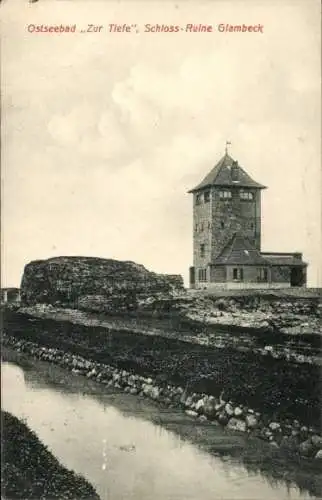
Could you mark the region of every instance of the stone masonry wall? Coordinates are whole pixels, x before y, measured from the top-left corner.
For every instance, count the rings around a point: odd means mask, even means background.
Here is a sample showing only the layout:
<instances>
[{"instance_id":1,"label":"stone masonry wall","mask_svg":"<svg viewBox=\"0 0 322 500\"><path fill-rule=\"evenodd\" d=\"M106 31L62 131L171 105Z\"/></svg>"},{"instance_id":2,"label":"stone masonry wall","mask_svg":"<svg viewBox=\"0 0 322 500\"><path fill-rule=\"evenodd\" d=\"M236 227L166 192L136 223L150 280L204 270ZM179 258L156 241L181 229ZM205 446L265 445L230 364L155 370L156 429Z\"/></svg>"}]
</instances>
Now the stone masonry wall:
<instances>
[{"instance_id":1,"label":"stone masonry wall","mask_svg":"<svg viewBox=\"0 0 322 500\"><path fill-rule=\"evenodd\" d=\"M176 289L183 289L183 281L180 276L156 274L148 271L144 267L133 262L123 262L114 260L88 257L58 257L41 261L34 261L25 266L21 287L22 303L27 304L45 303L47 304L77 307L81 301L89 297L93 298L98 297L113 311L135 308L139 296L161 293L168 293Z\"/></svg>"},{"instance_id":2,"label":"stone masonry wall","mask_svg":"<svg viewBox=\"0 0 322 500\"><path fill-rule=\"evenodd\" d=\"M196 280L198 280L198 268L205 268L210 261L211 257L211 207L212 201L206 202L203 201L203 193L198 193L202 195L202 199L200 204L196 204L196 198L197 194L194 194L193 201L194 204L193 209L193 260L196 271ZM204 257L201 256L200 251L200 245L205 244L205 252Z\"/></svg>"},{"instance_id":3,"label":"stone masonry wall","mask_svg":"<svg viewBox=\"0 0 322 500\"><path fill-rule=\"evenodd\" d=\"M260 245L261 222L260 213L260 192L252 191L254 195L254 200L250 201L240 200L239 195L239 189L231 189L232 193L232 200L223 200L219 199L219 188L213 188L212 197L213 197L212 208L212 261L216 258L237 230L242 231L243 235L249 238L252 243L259 249Z\"/></svg>"}]
</instances>

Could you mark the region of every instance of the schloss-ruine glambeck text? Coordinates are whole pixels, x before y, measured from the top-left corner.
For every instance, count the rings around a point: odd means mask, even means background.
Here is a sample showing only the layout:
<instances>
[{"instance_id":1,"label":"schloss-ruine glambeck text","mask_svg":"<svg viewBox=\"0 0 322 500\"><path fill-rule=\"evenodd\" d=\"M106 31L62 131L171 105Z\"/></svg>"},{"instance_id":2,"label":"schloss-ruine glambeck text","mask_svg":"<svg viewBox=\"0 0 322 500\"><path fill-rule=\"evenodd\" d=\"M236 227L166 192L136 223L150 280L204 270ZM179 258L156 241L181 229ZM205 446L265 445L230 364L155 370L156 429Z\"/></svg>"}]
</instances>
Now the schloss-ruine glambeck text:
<instances>
[{"instance_id":1,"label":"schloss-ruine glambeck text","mask_svg":"<svg viewBox=\"0 0 322 500\"><path fill-rule=\"evenodd\" d=\"M103 32L114 33L174 33L182 32L191 33L212 33L216 31L222 33L264 33L264 26L261 24L255 24L251 25L243 24L235 25L222 23L214 25L210 24L187 24L183 25L153 24L145 24L142 26L135 24L126 24L110 23L106 25L88 24L80 28L76 24L72 25L40 25L30 24L26 26L28 33L55 33L59 34L64 33L99 33Z\"/></svg>"}]
</instances>

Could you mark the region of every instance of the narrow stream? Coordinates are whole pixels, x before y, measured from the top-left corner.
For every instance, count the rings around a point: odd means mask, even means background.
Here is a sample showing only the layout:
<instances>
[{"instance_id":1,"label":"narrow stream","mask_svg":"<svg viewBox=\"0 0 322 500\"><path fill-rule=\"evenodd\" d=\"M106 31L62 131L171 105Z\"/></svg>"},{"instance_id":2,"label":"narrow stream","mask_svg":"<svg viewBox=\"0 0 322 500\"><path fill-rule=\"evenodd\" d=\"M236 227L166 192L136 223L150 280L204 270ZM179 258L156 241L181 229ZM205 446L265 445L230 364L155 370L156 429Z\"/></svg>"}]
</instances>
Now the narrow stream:
<instances>
[{"instance_id":1,"label":"narrow stream","mask_svg":"<svg viewBox=\"0 0 322 500\"><path fill-rule=\"evenodd\" d=\"M232 459L213 455L182 439L176 434L150 420L148 415L163 411L143 399L127 394L96 394L93 383L82 377L75 376L55 366L33 361L30 365L2 362L2 408L25 420L63 465L86 477L96 489L103 500L171 500L268 499L272 500L313 498L306 494L281 482L270 481L258 473L251 473ZM216 433L224 433L221 429L216 428Z\"/></svg>"}]
</instances>

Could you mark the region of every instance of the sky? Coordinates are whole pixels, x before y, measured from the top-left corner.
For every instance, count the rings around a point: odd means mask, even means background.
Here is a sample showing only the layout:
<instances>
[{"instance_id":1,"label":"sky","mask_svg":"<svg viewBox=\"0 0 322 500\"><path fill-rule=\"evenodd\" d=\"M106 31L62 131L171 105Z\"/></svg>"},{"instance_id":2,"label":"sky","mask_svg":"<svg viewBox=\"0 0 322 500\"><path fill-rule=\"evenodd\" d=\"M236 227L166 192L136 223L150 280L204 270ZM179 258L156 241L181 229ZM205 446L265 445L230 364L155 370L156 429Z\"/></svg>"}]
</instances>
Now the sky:
<instances>
[{"instance_id":1,"label":"sky","mask_svg":"<svg viewBox=\"0 0 322 500\"><path fill-rule=\"evenodd\" d=\"M135 261L156 272L182 274L187 283L189 267L192 263L192 198L186 191L198 184L224 153L226 139L231 141L230 153L255 180L267 186L262 196L262 251L300 251L308 264L308 286L322 286L321 187L321 111L320 68L321 50L320 7L319 0L239 1L146 1L40 0L35 3L19 0L4 0L1 5L2 151L2 286L19 286L24 267L29 261L63 255L82 255ZM185 26L189 23L214 25L213 32L144 33L145 23ZM230 24L263 25L263 33L217 32L218 23ZM30 25L77 25L76 33L29 33ZM109 33L109 23L136 24L132 32ZM89 24L104 26L99 33L80 33Z\"/></svg>"}]
</instances>

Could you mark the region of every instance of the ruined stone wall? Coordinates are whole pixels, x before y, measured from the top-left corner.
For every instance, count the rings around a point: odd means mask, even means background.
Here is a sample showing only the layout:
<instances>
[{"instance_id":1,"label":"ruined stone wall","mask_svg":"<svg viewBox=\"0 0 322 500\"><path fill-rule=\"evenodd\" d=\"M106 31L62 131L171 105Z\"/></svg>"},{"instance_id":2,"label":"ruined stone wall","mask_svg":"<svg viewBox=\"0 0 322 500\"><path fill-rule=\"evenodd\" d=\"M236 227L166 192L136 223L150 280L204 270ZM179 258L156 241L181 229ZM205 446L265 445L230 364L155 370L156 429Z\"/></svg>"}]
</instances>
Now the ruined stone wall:
<instances>
[{"instance_id":1,"label":"ruined stone wall","mask_svg":"<svg viewBox=\"0 0 322 500\"><path fill-rule=\"evenodd\" d=\"M142 266L132 262L123 262L115 260L86 257L59 257L51 259L31 262L25 267L21 287L21 297L24 304L44 303L72 307L76 307L88 297L99 297L99 302L109 304L114 309L127 307L135 308L138 296L145 295L170 292L175 288L183 288L183 282L182 277L161 275L150 272Z\"/></svg>"}]
</instances>

